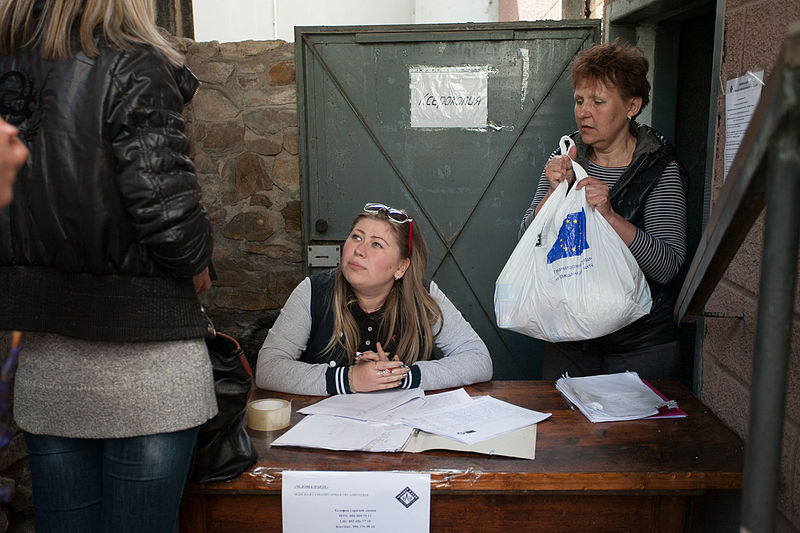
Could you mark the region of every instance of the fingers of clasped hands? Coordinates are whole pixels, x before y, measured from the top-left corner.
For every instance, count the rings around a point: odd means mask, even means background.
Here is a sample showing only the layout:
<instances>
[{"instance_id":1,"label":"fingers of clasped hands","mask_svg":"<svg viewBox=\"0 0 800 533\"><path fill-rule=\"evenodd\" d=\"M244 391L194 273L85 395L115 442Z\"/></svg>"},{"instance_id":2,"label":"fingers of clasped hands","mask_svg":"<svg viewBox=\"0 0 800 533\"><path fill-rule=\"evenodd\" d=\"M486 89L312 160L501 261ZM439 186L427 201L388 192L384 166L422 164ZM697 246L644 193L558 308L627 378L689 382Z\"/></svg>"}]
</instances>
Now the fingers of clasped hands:
<instances>
[{"instance_id":1,"label":"fingers of clasped hands","mask_svg":"<svg viewBox=\"0 0 800 533\"><path fill-rule=\"evenodd\" d=\"M396 388L410 369L396 356L390 358L390 354L383 351L381 344L376 344L377 351L362 352L357 355L355 363L350 369L352 373L355 392L366 392L387 389Z\"/></svg>"}]
</instances>

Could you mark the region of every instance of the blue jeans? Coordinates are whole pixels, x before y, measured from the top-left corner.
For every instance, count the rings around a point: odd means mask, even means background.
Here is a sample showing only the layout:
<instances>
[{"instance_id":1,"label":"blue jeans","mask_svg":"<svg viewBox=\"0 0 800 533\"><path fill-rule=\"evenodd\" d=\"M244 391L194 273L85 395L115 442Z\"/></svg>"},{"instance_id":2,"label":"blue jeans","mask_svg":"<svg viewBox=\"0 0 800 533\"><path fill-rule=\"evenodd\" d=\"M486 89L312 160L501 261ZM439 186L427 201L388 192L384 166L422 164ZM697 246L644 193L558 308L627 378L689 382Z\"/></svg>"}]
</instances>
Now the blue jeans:
<instances>
[{"instance_id":1,"label":"blue jeans","mask_svg":"<svg viewBox=\"0 0 800 533\"><path fill-rule=\"evenodd\" d=\"M178 432L117 439L77 439L25 433L32 475L35 525L37 533L69 533L120 532L173 533L199 427Z\"/></svg>"}]
</instances>

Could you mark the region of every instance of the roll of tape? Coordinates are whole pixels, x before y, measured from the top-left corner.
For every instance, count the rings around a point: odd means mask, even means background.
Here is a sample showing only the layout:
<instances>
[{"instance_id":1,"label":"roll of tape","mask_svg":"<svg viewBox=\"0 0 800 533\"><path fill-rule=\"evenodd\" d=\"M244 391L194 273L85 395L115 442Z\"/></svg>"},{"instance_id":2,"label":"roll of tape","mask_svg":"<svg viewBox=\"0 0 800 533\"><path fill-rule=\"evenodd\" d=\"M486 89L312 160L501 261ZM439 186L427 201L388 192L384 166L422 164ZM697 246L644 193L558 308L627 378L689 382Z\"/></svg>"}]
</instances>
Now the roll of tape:
<instances>
[{"instance_id":1,"label":"roll of tape","mask_svg":"<svg viewBox=\"0 0 800 533\"><path fill-rule=\"evenodd\" d=\"M291 403L282 399L267 399L254 400L247 405L248 427L254 430L261 431L270 431L282 429L286 427L290 424L291 412Z\"/></svg>"}]
</instances>

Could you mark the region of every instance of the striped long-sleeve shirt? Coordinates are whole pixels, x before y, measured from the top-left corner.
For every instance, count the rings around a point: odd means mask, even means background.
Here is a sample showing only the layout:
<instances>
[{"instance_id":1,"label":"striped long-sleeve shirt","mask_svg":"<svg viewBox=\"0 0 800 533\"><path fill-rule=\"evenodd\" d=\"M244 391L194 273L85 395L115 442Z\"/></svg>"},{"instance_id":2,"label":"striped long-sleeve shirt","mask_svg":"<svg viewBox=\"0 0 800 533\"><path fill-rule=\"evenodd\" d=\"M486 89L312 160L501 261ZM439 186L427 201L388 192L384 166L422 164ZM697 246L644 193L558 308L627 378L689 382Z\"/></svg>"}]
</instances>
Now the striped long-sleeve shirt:
<instances>
[{"instance_id":1,"label":"striped long-sleeve shirt","mask_svg":"<svg viewBox=\"0 0 800 533\"><path fill-rule=\"evenodd\" d=\"M678 165L674 161L666 166L658 183L653 189L646 200L644 216L644 228L637 227L636 235L629 249L647 278L659 283L667 283L677 275L685 259L686 253L686 194L682 181ZM602 167L589 161L587 174L607 184L611 190L627 167ZM533 201L522 219L519 234L520 239L534 219L534 211L549 190L549 185L543 170ZM557 149L550 158L560 154Z\"/></svg>"}]
</instances>

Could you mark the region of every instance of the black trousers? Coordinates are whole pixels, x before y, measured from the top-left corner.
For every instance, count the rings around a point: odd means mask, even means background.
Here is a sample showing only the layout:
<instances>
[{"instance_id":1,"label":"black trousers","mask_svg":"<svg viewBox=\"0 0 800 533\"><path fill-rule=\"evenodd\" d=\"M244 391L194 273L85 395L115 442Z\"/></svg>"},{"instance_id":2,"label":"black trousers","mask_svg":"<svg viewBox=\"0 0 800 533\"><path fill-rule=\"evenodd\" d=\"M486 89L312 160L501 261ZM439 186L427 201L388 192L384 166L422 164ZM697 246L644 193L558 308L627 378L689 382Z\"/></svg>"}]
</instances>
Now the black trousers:
<instances>
[{"instance_id":1,"label":"black trousers","mask_svg":"<svg viewBox=\"0 0 800 533\"><path fill-rule=\"evenodd\" d=\"M623 372L627 370L637 372L641 378L679 377L681 363L680 342L676 341L627 352L589 352L575 348L571 343L546 343L543 350L542 369L542 379L556 380L566 373L571 377L575 377Z\"/></svg>"}]
</instances>

